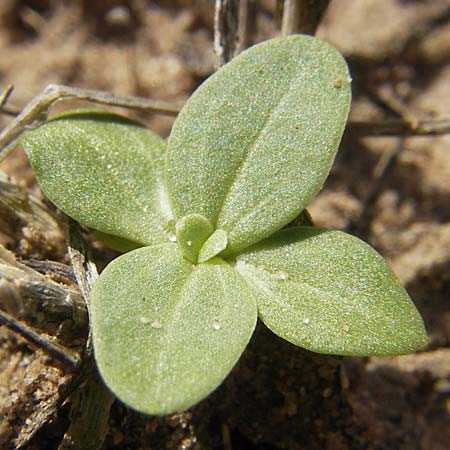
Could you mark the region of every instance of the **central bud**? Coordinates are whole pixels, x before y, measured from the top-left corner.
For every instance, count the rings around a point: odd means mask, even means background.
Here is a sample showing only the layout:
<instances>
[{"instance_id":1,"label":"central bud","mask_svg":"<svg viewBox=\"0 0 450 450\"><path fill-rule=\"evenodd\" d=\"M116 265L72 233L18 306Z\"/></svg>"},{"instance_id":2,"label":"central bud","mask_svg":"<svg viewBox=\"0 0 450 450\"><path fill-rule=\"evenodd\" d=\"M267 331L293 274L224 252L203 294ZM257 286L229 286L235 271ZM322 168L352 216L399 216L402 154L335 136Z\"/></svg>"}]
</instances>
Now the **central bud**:
<instances>
[{"instance_id":1,"label":"central bud","mask_svg":"<svg viewBox=\"0 0 450 450\"><path fill-rule=\"evenodd\" d=\"M179 247L184 257L194 263L204 262L212 258L217 255L225 249L227 245L227 233L223 230L215 230L209 220L200 214L190 214L178 220L175 226L175 231Z\"/></svg>"}]
</instances>

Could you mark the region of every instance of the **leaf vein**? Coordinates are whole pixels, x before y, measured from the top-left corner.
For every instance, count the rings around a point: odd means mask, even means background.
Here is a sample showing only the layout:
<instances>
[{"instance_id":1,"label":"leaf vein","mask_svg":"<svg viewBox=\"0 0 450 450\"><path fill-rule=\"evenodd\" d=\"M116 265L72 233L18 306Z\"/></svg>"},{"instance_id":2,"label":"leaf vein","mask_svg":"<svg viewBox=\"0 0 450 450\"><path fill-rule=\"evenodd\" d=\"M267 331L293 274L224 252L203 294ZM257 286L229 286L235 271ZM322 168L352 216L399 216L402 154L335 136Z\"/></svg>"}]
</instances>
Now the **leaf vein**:
<instances>
[{"instance_id":1,"label":"leaf vein","mask_svg":"<svg viewBox=\"0 0 450 450\"><path fill-rule=\"evenodd\" d=\"M291 81L295 78L295 74L290 77L288 83L289 87L287 91L284 91L278 100L276 105L274 107L268 114L257 133L252 143L244 154L240 163L231 181L227 187L223 195L223 199L221 207L217 215L216 226L221 223L223 214L225 213L224 206L225 206L234 186L238 183L245 168L248 164L249 158L257 146L258 143L267 126L270 122L275 113L277 113L281 106L284 105L284 99L289 96L289 93L292 89L292 85Z\"/></svg>"}]
</instances>

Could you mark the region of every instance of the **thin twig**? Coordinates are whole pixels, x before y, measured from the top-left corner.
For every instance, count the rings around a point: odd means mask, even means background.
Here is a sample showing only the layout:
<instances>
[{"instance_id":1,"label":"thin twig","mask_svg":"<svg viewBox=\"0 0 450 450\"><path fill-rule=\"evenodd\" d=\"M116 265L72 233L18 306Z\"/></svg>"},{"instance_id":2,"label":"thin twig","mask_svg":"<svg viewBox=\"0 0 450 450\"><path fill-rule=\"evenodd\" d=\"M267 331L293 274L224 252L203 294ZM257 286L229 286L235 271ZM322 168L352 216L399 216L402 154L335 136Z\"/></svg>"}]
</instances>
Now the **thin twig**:
<instances>
[{"instance_id":1,"label":"thin twig","mask_svg":"<svg viewBox=\"0 0 450 450\"><path fill-rule=\"evenodd\" d=\"M21 110L20 108L14 105L11 105L10 103L1 107L0 108L0 113L14 117L18 116L20 114Z\"/></svg>"},{"instance_id":2,"label":"thin twig","mask_svg":"<svg viewBox=\"0 0 450 450\"><path fill-rule=\"evenodd\" d=\"M0 310L0 325L4 325L10 330L16 333L35 346L42 349L52 357L63 363L63 364L72 368L79 366L81 360L78 354L54 342L45 336L40 334L33 330L25 324L15 319L4 311Z\"/></svg>"},{"instance_id":3,"label":"thin twig","mask_svg":"<svg viewBox=\"0 0 450 450\"><path fill-rule=\"evenodd\" d=\"M284 4L282 20L282 35L287 35L297 33L304 33L314 35L322 17L329 4L330 0L285 0Z\"/></svg>"},{"instance_id":4,"label":"thin twig","mask_svg":"<svg viewBox=\"0 0 450 450\"><path fill-rule=\"evenodd\" d=\"M238 42L237 53L241 52L252 45L252 37L254 33L255 29L256 15L256 4L255 0L240 0L239 5L238 36Z\"/></svg>"},{"instance_id":5,"label":"thin twig","mask_svg":"<svg viewBox=\"0 0 450 450\"><path fill-rule=\"evenodd\" d=\"M218 57L218 67L222 66L233 58L237 52L239 45L239 17L240 13L239 0L216 0L215 7L214 30L214 45L215 51Z\"/></svg>"},{"instance_id":6,"label":"thin twig","mask_svg":"<svg viewBox=\"0 0 450 450\"><path fill-rule=\"evenodd\" d=\"M105 105L121 107L176 116L180 108L177 106L167 102L148 99L139 97L118 95L103 91L70 87L62 85L50 84L28 104L20 114L4 129L0 135L0 161L3 160L12 149L20 135L27 129L39 126L46 120L49 109L57 102L64 99L73 99L82 100Z\"/></svg>"},{"instance_id":7,"label":"thin twig","mask_svg":"<svg viewBox=\"0 0 450 450\"><path fill-rule=\"evenodd\" d=\"M15 87L11 84L6 87L6 88L0 95L0 108L2 108L7 102L14 88Z\"/></svg>"},{"instance_id":8,"label":"thin twig","mask_svg":"<svg viewBox=\"0 0 450 450\"><path fill-rule=\"evenodd\" d=\"M390 120L377 123L377 127L369 126L363 122L349 124L349 130L353 135L378 136L383 136L390 135L399 136L397 143L387 154L381 157L375 169L373 178L369 192L362 203L362 209L357 223L350 223L348 229L363 238L367 238L371 225L374 214L374 207L382 191L385 184L397 162L399 156L404 147L405 137L409 135L431 135L429 124L425 121L420 121L416 113L407 105L393 92L391 87L387 86L375 90L366 86L365 88L366 94L372 101L390 113L400 117L398 119ZM446 126L441 123L438 124L434 123L434 131L450 131L450 127Z\"/></svg>"},{"instance_id":9,"label":"thin twig","mask_svg":"<svg viewBox=\"0 0 450 450\"><path fill-rule=\"evenodd\" d=\"M363 91L370 101L388 113L399 118L376 121L351 121L348 123L347 130L360 137L365 136L430 136L450 133L450 117L443 117L431 119L420 119L418 113L414 111L406 104L389 88L373 89L366 85L362 86L356 82L358 89Z\"/></svg>"},{"instance_id":10,"label":"thin twig","mask_svg":"<svg viewBox=\"0 0 450 450\"><path fill-rule=\"evenodd\" d=\"M20 114L20 109L17 107L10 104L7 104L10 96L14 88L15 87L11 84L6 87L6 88L0 95L0 112L4 113L8 115L16 116L16 115Z\"/></svg>"},{"instance_id":11,"label":"thin twig","mask_svg":"<svg viewBox=\"0 0 450 450\"><path fill-rule=\"evenodd\" d=\"M374 122L366 121L350 121L347 127L347 131L359 136L430 136L446 134L450 134L450 118L440 118L432 120L432 119L419 120L412 122L401 119L397 119Z\"/></svg>"},{"instance_id":12,"label":"thin twig","mask_svg":"<svg viewBox=\"0 0 450 450\"><path fill-rule=\"evenodd\" d=\"M391 85L386 85L374 87L370 82L361 83L363 82L357 79L353 81L355 90L359 91L375 105L389 115L401 119L412 127L419 121L419 115L411 106L405 103L403 99L396 94Z\"/></svg>"},{"instance_id":13,"label":"thin twig","mask_svg":"<svg viewBox=\"0 0 450 450\"><path fill-rule=\"evenodd\" d=\"M405 121L414 125L418 120L417 114L411 106L405 103L403 99L398 96L393 89L392 85L388 85L378 88L374 93L374 95L378 100L386 109L392 113Z\"/></svg>"}]
</instances>

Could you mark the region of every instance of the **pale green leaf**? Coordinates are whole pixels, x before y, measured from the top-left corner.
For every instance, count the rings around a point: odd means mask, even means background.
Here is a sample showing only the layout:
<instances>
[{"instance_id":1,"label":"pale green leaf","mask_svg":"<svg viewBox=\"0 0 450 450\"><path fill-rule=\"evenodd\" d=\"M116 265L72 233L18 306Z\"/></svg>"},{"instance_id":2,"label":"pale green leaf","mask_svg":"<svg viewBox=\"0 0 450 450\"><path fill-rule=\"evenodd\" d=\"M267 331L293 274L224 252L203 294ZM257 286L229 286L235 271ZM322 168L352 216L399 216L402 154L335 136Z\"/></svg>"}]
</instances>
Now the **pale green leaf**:
<instances>
[{"instance_id":1,"label":"pale green leaf","mask_svg":"<svg viewBox=\"0 0 450 450\"><path fill-rule=\"evenodd\" d=\"M204 262L220 254L227 246L228 241L227 234L224 230L219 230L214 230L214 232L208 239L204 244L200 251L198 259L199 262Z\"/></svg>"},{"instance_id":2,"label":"pale green leaf","mask_svg":"<svg viewBox=\"0 0 450 450\"><path fill-rule=\"evenodd\" d=\"M175 243L138 249L115 259L103 272L94 287L92 295L92 325L95 356L100 372L106 383L119 399L131 407L142 412L159 415L186 409L203 399L221 383L241 355L254 329L257 313L256 304L247 282L230 266L218 258L211 260L207 263L194 266L181 256Z\"/></svg>"},{"instance_id":3,"label":"pale green leaf","mask_svg":"<svg viewBox=\"0 0 450 450\"><path fill-rule=\"evenodd\" d=\"M175 228L177 241L183 255L192 262L197 263L197 261L200 250L207 239L213 232L212 224L204 217L198 214L193 214L183 217L177 222Z\"/></svg>"},{"instance_id":4,"label":"pale green leaf","mask_svg":"<svg viewBox=\"0 0 450 450\"><path fill-rule=\"evenodd\" d=\"M209 219L215 228L225 230L228 235L227 255L235 253L279 229L297 216L321 188L333 161L346 122L350 99L350 80L347 67L341 55L327 43L308 36L296 35L271 40L255 46L239 55L207 80L190 98L175 122L169 140L166 166L167 182L171 204L176 219L192 213L198 213Z\"/></svg>"},{"instance_id":5,"label":"pale green leaf","mask_svg":"<svg viewBox=\"0 0 450 450\"><path fill-rule=\"evenodd\" d=\"M426 335L421 317L406 292L381 256L363 241L342 232L311 227L299 227L284 230L249 249L237 259L237 269L255 288L260 318L276 334L297 345L316 352L346 355L385 355L409 353L421 348L426 342Z\"/></svg>"},{"instance_id":6,"label":"pale green leaf","mask_svg":"<svg viewBox=\"0 0 450 450\"><path fill-rule=\"evenodd\" d=\"M142 245L132 241L116 236L104 233L97 230L93 230L93 235L96 239L100 241L108 247L110 248L124 253L138 248L142 247Z\"/></svg>"},{"instance_id":7,"label":"pale green leaf","mask_svg":"<svg viewBox=\"0 0 450 450\"><path fill-rule=\"evenodd\" d=\"M140 125L122 117L108 113L88 111L77 111L64 114L49 121L37 129L26 133L22 139L22 143L41 186L48 198L67 214L83 224L107 234L118 236L142 244L158 243L167 238L166 225L171 216L163 180L165 144L158 136Z\"/></svg>"}]
</instances>

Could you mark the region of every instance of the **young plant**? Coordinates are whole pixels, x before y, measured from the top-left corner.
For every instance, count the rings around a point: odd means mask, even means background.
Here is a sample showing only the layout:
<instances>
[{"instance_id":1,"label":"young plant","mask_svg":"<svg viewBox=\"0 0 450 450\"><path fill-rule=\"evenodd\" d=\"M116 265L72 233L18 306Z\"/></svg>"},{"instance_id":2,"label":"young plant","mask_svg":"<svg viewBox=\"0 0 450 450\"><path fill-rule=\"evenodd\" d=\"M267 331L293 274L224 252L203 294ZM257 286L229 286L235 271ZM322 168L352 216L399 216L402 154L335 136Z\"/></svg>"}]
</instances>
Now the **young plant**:
<instances>
[{"instance_id":1,"label":"young plant","mask_svg":"<svg viewBox=\"0 0 450 450\"><path fill-rule=\"evenodd\" d=\"M344 355L391 355L412 352L425 344L426 336L421 318L402 286L378 253L362 241L343 232L310 226L284 227L298 216L319 191L329 172L345 126L350 102L350 77L344 60L334 48L315 38L297 35L266 41L242 53L206 81L187 102L175 122L167 145L157 136L137 123L108 113L79 111L63 114L24 136L22 142L44 192L55 204L73 218L98 232L99 236L115 248L129 251L108 264L93 288L90 308L95 356L101 374L107 385L123 402L140 411L157 415L183 410L203 399L222 382L243 352L253 332L258 316L273 332L292 343L315 352Z\"/></svg>"}]
</instances>

